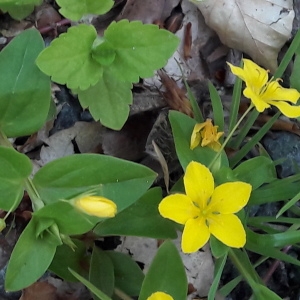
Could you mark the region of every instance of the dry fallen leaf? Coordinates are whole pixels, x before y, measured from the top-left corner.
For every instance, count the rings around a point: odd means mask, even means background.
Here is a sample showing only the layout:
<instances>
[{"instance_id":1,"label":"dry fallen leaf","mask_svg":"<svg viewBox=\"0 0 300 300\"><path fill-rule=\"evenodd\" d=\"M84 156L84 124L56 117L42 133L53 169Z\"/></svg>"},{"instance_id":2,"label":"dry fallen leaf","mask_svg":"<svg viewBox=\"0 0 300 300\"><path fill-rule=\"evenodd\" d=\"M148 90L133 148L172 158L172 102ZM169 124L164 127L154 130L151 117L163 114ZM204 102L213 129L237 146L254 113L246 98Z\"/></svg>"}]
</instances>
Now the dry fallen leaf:
<instances>
[{"instance_id":1,"label":"dry fallen leaf","mask_svg":"<svg viewBox=\"0 0 300 300\"><path fill-rule=\"evenodd\" d=\"M207 0L205 1L189 0L197 6L202 13L206 22L212 29L216 31L223 43L229 47L237 49L242 51L249 55L254 61L273 72L276 70L278 53L286 41L290 38L291 34L293 21L295 14L293 8L293 0L228 0L224 1L216 0Z\"/></svg>"},{"instance_id":2,"label":"dry fallen leaf","mask_svg":"<svg viewBox=\"0 0 300 300\"><path fill-rule=\"evenodd\" d=\"M37 282L22 291L22 295L20 299L18 300L41 300L39 299L48 300L57 300L56 292L56 288L52 285L46 282Z\"/></svg>"}]
</instances>

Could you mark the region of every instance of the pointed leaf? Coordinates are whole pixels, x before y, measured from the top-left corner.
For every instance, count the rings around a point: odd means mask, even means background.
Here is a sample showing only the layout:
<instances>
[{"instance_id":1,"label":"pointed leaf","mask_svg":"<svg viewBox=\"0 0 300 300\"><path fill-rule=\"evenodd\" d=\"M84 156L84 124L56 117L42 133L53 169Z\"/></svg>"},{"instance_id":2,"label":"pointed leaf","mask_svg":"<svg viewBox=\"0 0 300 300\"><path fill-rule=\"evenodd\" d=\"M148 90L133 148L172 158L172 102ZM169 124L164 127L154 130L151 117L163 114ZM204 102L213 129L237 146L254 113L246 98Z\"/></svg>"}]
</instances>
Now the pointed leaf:
<instances>
[{"instance_id":1,"label":"pointed leaf","mask_svg":"<svg viewBox=\"0 0 300 300\"><path fill-rule=\"evenodd\" d=\"M114 266L110 258L106 253L106 252L101 250L94 246L92 255L91 259L89 277L90 282L106 294L111 297L113 293L115 284L114 271Z\"/></svg>"},{"instance_id":2,"label":"pointed leaf","mask_svg":"<svg viewBox=\"0 0 300 300\"><path fill-rule=\"evenodd\" d=\"M138 198L142 196L151 185L157 175L148 168L138 164L108 156L95 154L81 154L79 155L74 155L62 158L49 163L40 169L33 178L33 182L42 199L48 204L63 199L69 199L82 193L95 189L98 194L112 200L116 203L118 213L135 202Z\"/></svg>"},{"instance_id":3,"label":"pointed leaf","mask_svg":"<svg viewBox=\"0 0 300 300\"><path fill-rule=\"evenodd\" d=\"M106 251L106 253L112 261L114 268L115 282L115 286L127 294L131 296L138 296L140 291L141 286L144 279L144 275L142 271L136 262L129 256L123 253L112 251Z\"/></svg>"},{"instance_id":4,"label":"pointed leaf","mask_svg":"<svg viewBox=\"0 0 300 300\"><path fill-rule=\"evenodd\" d=\"M33 133L40 129L46 120L50 105L50 79L40 71L35 64L36 58L44 47L44 43L42 37L36 29L30 29L23 32L12 40L0 53L0 69L6 72L0 72L0 129L9 137L14 137L28 135Z\"/></svg>"},{"instance_id":5,"label":"pointed leaf","mask_svg":"<svg viewBox=\"0 0 300 300\"><path fill-rule=\"evenodd\" d=\"M66 244L63 244L57 247L54 258L49 267L49 269L57 275L65 280L73 282L78 280L69 272L68 268L71 268L81 275L86 276L88 275L87 269L89 264L89 260L86 254L86 247L85 243L79 240L73 240L73 243L77 246L74 250Z\"/></svg>"},{"instance_id":6,"label":"pointed leaf","mask_svg":"<svg viewBox=\"0 0 300 300\"><path fill-rule=\"evenodd\" d=\"M135 203L120 213L116 217L106 220L95 227L94 232L100 236L111 235L139 236L164 239L169 238L176 238L177 236L173 222L160 216L158 209L158 205L162 199L161 189L157 188L152 188Z\"/></svg>"},{"instance_id":7,"label":"pointed leaf","mask_svg":"<svg viewBox=\"0 0 300 300\"><path fill-rule=\"evenodd\" d=\"M44 232L43 237L36 238L36 234L35 230L36 226L36 219L32 219L22 233L18 241L13 250L7 269L5 283L5 289L8 291L18 291L32 284L42 276L49 266L54 256L56 248L60 243L53 235L46 231Z\"/></svg>"},{"instance_id":8,"label":"pointed leaf","mask_svg":"<svg viewBox=\"0 0 300 300\"><path fill-rule=\"evenodd\" d=\"M107 295L97 288L90 282L83 277L78 274L78 273L74 271L70 268L69 269L69 270L74 277L75 277L82 283L94 294L101 300L111 300L111 298L107 296Z\"/></svg>"},{"instance_id":9,"label":"pointed leaf","mask_svg":"<svg viewBox=\"0 0 300 300\"><path fill-rule=\"evenodd\" d=\"M165 30L159 29L158 26L150 24L143 24L139 21L130 22L127 20L122 20L118 22L112 22L105 32L104 37L114 48L116 52L116 56L114 61L109 67L114 76L125 81L134 82L139 82L139 77L143 78L153 76L153 71L162 68L167 62L167 61L176 49L179 43L179 39L171 33Z\"/></svg>"},{"instance_id":10,"label":"pointed leaf","mask_svg":"<svg viewBox=\"0 0 300 300\"><path fill-rule=\"evenodd\" d=\"M58 0L56 1L60 7L59 12L66 18L68 18L72 20L77 21L82 17L85 15L89 14L93 14L98 15L104 14L109 11L112 7L114 3L112 0L103 0L99 1L91 0Z\"/></svg>"},{"instance_id":11,"label":"pointed leaf","mask_svg":"<svg viewBox=\"0 0 300 300\"><path fill-rule=\"evenodd\" d=\"M185 271L182 260L174 244L170 241L165 241L159 248L156 255L153 260L147 273L143 283L141 292L138 300L145 300L153 293L157 291L162 291L169 294L175 300L187 300L187 288L188 286Z\"/></svg>"},{"instance_id":12,"label":"pointed leaf","mask_svg":"<svg viewBox=\"0 0 300 300\"><path fill-rule=\"evenodd\" d=\"M70 27L67 32L62 34L51 43L49 47L42 51L38 57L36 62L38 66L43 72L51 77L53 81L62 84L66 84L71 89L79 89L84 90L96 84L102 78L103 68L91 57L92 46L97 36L96 29L90 25L81 24L81 25Z\"/></svg>"},{"instance_id":13,"label":"pointed leaf","mask_svg":"<svg viewBox=\"0 0 300 300\"><path fill-rule=\"evenodd\" d=\"M132 94L131 90L132 86L130 82L119 80L110 72L110 69L105 69L102 77L96 85L84 91L78 91L79 100L83 108L89 107L90 112L95 120L99 120L105 126L112 129L117 130L121 129L128 117L129 113L129 105L132 104Z\"/></svg>"},{"instance_id":14,"label":"pointed leaf","mask_svg":"<svg viewBox=\"0 0 300 300\"><path fill-rule=\"evenodd\" d=\"M7 211L17 207L23 196L25 179L29 176L32 170L32 166L31 162L27 156L23 154L19 153L13 149L0 146L0 208Z\"/></svg>"},{"instance_id":15,"label":"pointed leaf","mask_svg":"<svg viewBox=\"0 0 300 300\"><path fill-rule=\"evenodd\" d=\"M248 183L252 185L253 189L254 190L262 185L262 184L271 182L277 178L275 166L273 161L266 157L260 156L248 160L242 163L237 167L233 171L233 175L240 180Z\"/></svg>"}]
</instances>

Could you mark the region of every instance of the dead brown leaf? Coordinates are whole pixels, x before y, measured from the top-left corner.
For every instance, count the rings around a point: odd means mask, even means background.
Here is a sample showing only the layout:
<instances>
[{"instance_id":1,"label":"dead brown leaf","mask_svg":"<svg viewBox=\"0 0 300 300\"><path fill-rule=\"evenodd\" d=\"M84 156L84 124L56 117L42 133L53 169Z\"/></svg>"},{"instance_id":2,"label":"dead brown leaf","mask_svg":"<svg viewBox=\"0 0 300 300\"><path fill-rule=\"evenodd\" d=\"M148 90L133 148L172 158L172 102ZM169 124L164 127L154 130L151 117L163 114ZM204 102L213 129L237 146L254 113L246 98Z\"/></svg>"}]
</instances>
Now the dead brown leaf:
<instances>
[{"instance_id":1,"label":"dead brown leaf","mask_svg":"<svg viewBox=\"0 0 300 300\"><path fill-rule=\"evenodd\" d=\"M57 300L56 289L54 286L46 282L37 282L22 291L22 294L19 300L42 300L40 299L47 300Z\"/></svg>"},{"instance_id":2,"label":"dead brown leaf","mask_svg":"<svg viewBox=\"0 0 300 300\"><path fill-rule=\"evenodd\" d=\"M178 87L175 81L167 75L164 71L160 70L157 72L161 79L162 84L163 84L166 89L166 92L163 92L166 101L170 107L172 109L177 110L187 115L192 117L193 113L190 102L189 101L185 94L185 91Z\"/></svg>"}]
</instances>

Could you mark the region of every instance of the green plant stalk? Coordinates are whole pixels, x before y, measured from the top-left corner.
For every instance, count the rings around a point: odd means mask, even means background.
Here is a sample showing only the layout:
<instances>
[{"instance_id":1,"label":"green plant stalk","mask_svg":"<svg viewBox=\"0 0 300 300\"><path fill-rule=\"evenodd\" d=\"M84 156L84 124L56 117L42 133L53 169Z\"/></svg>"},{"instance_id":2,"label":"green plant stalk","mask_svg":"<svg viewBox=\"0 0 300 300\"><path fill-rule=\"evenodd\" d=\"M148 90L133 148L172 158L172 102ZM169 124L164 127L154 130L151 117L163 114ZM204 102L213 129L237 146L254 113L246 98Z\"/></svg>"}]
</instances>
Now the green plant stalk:
<instances>
[{"instance_id":1,"label":"green plant stalk","mask_svg":"<svg viewBox=\"0 0 300 300\"><path fill-rule=\"evenodd\" d=\"M27 178L24 183L24 186L32 202L33 209L34 211L39 209L43 207L45 205L44 204L39 195L36 189L33 184L32 180L29 178ZM3 146L8 147L14 149L12 145L9 141L6 135L0 130L0 146Z\"/></svg>"},{"instance_id":2,"label":"green plant stalk","mask_svg":"<svg viewBox=\"0 0 300 300\"><path fill-rule=\"evenodd\" d=\"M29 178L28 177L25 181L25 188L32 202L32 207L34 212L35 211L40 209L45 206L39 195L31 179Z\"/></svg>"},{"instance_id":3,"label":"green plant stalk","mask_svg":"<svg viewBox=\"0 0 300 300\"><path fill-rule=\"evenodd\" d=\"M275 79L280 78L283 74L290 61L292 60L294 54L296 53L300 46L300 31L299 29L293 40L287 51L284 56L280 64L273 77Z\"/></svg>"},{"instance_id":4,"label":"green plant stalk","mask_svg":"<svg viewBox=\"0 0 300 300\"><path fill-rule=\"evenodd\" d=\"M238 270L242 276L248 283L253 290L254 290L256 286L256 282L255 281L250 274L243 264L231 248L229 248L228 255L230 259L234 265Z\"/></svg>"},{"instance_id":5,"label":"green plant stalk","mask_svg":"<svg viewBox=\"0 0 300 300\"><path fill-rule=\"evenodd\" d=\"M215 156L209 165L208 167L210 170L219 157L227 144L233 135L236 130L244 119L254 106L252 103L251 103L247 109L236 124L225 140L220 149L216 154Z\"/></svg>"},{"instance_id":6,"label":"green plant stalk","mask_svg":"<svg viewBox=\"0 0 300 300\"><path fill-rule=\"evenodd\" d=\"M117 288L115 288L114 291L115 295L117 295L120 299L125 300L133 300L132 298L119 289Z\"/></svg>"}]
</instances>

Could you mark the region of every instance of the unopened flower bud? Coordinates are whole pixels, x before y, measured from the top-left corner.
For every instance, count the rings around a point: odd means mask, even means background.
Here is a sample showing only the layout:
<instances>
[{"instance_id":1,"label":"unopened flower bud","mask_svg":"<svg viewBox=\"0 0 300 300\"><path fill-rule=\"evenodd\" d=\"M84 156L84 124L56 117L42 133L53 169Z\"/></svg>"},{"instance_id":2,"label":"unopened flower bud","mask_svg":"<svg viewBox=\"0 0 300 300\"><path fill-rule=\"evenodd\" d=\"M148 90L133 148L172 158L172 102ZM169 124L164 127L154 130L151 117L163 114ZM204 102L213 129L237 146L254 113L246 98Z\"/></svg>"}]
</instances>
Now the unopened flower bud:
<instances>
[{"instance_id":1,"label":"unopened flower bud","mask_svg":"<svg viewBox=\"0 0 300 300\"><path fill-rule=\"evenodd\" d=\"M115 203L112 201L104 197L98 196L84 196L75 200L75 206L85 213L90 215L99 217L103 218L108 217L114 217L117 211L117 207Z\"/></svg>"}]
</instances>

